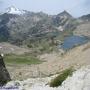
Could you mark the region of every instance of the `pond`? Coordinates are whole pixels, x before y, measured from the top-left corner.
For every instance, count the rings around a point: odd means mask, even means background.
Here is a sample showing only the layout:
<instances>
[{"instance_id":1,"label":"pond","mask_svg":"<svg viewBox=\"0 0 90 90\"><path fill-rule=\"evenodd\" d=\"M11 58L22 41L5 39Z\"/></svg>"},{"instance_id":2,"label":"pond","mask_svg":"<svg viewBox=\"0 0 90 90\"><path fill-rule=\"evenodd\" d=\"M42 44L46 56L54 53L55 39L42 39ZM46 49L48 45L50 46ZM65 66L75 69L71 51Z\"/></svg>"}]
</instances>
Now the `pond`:
<instances>
[{"instance_id":1,"label":"pond","mask_svg":"<svg viewBox=\"0 0 90 90\"><path fill-rule=\"evenodd\" d=\"M88 42L88 38L84 36L72 36L65 38L65 39L62 45L61 46L62 49L67 50L79 45L84 44L87 42Z\"/></svg>"}]
</instances>

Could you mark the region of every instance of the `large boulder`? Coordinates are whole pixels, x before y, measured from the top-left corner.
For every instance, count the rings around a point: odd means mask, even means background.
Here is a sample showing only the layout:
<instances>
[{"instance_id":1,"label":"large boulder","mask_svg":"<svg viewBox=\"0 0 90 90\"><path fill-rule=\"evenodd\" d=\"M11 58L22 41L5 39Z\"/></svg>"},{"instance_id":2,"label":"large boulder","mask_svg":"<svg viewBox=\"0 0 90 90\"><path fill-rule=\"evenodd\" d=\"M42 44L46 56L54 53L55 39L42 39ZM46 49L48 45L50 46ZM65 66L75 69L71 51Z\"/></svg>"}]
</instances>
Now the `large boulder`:
<instances>
[{"instance_id":1,"label":"large boulder","mask_svg":"<svg viewBox=\"0 0 90 90\"><path fill-rule=\"evenodd\" d=\"M6 84L7 82L11 80L10 76L5 66L2 55L0 55L0 86L2 86Z\"/></svg>"}]
</instances>

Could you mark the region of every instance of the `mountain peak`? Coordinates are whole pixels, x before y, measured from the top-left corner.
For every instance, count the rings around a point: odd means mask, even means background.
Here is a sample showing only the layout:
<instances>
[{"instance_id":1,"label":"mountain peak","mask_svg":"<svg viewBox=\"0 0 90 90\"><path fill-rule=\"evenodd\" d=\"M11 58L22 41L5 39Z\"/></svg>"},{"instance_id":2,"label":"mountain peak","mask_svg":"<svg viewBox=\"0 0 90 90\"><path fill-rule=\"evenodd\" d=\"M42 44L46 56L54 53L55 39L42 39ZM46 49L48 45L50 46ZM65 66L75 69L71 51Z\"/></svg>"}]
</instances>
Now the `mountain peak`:
<instances>
[{"instance_id":1,"label":"mountain peak","mask_svg":"<svg viewBox=\"0 0 90 90\"><path fill-rule=\"evenodd\" d=\"M16 14L20 15L26 13L24 12L26 11L22 10L19 9L14 7L14 6L10 6L12 7L9 7L6 9L6 13L12 14Z\"/></svg>"},{"instance_id":2,"label":"mountain peak","mask_svg":"<svg viewBox=\"0 0 90 90\"><path fill-rule=\"evenodd\" d=\"M67 16L69 18L73 17L65 10L59 14L57 15L60 16Z\"/></svg>"},{"instance_id":3,"label":"mountain peak","mask_svg":"<svg viewBox=\"0 0 90 90\"><path fill-rule=\"evenodd\" d=\"M7 10L9 12L13 10L15 11L20 10L13 6L10 7L8 7Z\"/></svg>"}]
</instances>

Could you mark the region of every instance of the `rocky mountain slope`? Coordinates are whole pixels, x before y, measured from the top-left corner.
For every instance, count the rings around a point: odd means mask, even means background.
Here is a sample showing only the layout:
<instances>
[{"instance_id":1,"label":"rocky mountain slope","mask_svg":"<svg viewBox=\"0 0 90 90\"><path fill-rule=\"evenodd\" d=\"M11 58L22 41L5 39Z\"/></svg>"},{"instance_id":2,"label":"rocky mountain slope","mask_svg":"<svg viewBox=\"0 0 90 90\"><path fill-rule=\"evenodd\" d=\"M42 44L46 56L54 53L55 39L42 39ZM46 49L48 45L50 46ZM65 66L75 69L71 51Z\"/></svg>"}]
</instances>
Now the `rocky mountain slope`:
<instances>
[{"instance_id":1,"label":"rocky mountain slope","mask_svg":"<svg viewBox=\"0 0 90 90\"><path fill-rule=\"evenodd\" d=\"M6 87L13 87L11 86L16 87L20 90L24 90L22 89L27 90L89 90L90 88L90 66L85 66L87 67L84 67L74 72L72 76L67 78L62 84L61 86L57 87L54 88L49 86L47 83L51 81L51 79L52 79L56 76L52 77L40 78L34 78L36 79L31 78L23 81L12 81L7 84Z\"/></svg>"},{"instance_id":2,"label":"rocky mountain slope","mask_svg":"<svg viewBox=\"0 0 90 90\"><path fill-rule=\"evenodd\" d=\"M89 56L90 50L90 43L87 43L87 44L77 47L73 49L62 55L60 54L62 53L56 52L58 53L54 52L49 54L43 54L37 57L41 59L39 60L46 61L42 63L37 65L21 65L13 64L7 65L8 70L12 79L16 80L17 79L25 79L33 77L44 77L48 76L61 72L61 71L66 69L72 66L75 66L73 67L78 68L84 65L90 65L90 54Z\"/></svg>"},{"instance_id":3,"label":"rocky mountain slope","mask_svg":"<svg viewBox=\"0 0 90 90\"><path fill-rule=\"evenodd\" d=\"M81 20L86 21L90 21L90 14L86 15L84 15L80 17Z\"/></svg>"},{"instance_id":4,"label":"rocky mountain slope","mask_svg":"<svg viewBox=\"0 0 90 90\"><path fill-rule=\"evenodd\" d=\"M14 6L7 8L6 13L10 14L14 14L21 15L25 13L25 11L23 10L19 10L19 9L14 7Z\"/></svg>"},{"instance_id":5,"label":"rocky mountain slope","mask_svg":"<svg viewBox=\"0 0 90 90\"><path fill-rule=\"evenodd\" d=\"M74 31L74 34L78 35L82 35L90 37L90 14L86 15L85 15L79 18L79 19L81 22Z\"/></svg>"},{"instance_id":6,"label":"rocky mountain slope","mask_svg":"<svg viewBox=\"0 0 90 90\"><path fill-rule=\"evenodd\" d=\"M90 37L90 22L86 22L82 24L78 26L77 26L76 30L74 32L75 35L81 35Z\"/></svg>"},{"instance_id":7,"label":"rocky mountain slope","mask_svg":"<svg viewBox=\"0 0 90 90\"><path fill-rule=\"evenodd\" d=\"M2 43L0 43L0 51L6 54L12 53L13 55L17 54L19 58L19 54L23 54L24 58L28 53L27 59L25 58L22 60L28 60L29 56L34 54L34 56L42 61L42 63L38 64L19 64L12 63L6 64L11 77L14 80L18 79L21 80L33 77L36 79L32 79L23 81L18 81L18 84L12 81L6 85L9 86L17 85L21 88L24 88L28 90L29 87L32 90L58 90L69 90L67 89L74 90L80 90L84 89L89 90L90 86L87 82L89 82L90 80L89 68L87 69L83 69L79 71L76 72L72 77L67 79L62 85L61 87L56 88L52 88L47 85L46 85L49 80L51 80L52 77L48 77L49 76L59 73L63 70L64 70L72 66L75 68L78 68L84 65L90 65L90 54L89 56L90 50L90 42L86 43L85 44L78 47L76 47L65 52L63 51L61 52L60 48L55 48L59 46L64 41L65 37L77 35L80 36L85 36L89 38L90 36L90 15L86 15L79 18L75 18L68 13L67 11L63 11L63 12L56 15L48 15L42 12L40 12L36 13L24 10L20 10L14 7L9 7L6 12L2 14L0 14L0 42L4 42ZM38 78L37 80L37 77L47 77L47 78L42 79ZM22 48L18 47L23 45L26 48ZM48 51L46 54L42 52L47 51ZM30 53L30 50L32 50L32 53ZM49 54L49 51L53 51L51 52ZM25 55L24 57L24 53L26 53ZM31 57L32 61L35 61L32 59ZM16 59L18 60L17 56ZM27 48L28 46L29 48L29 49ZM59 49L59 50L55 50L57 49ZM8 44L11 43L13 44ZM16 45L11 45L14 44ZM14 46L17 45L19 46ZM79 78L79 82L78 80Z\"/></svg>"},{"instance_id":8,"label":"rocky mountain slope","mask_svg":"<svg viewBox=\"0 0 90 90\"><path fill-rule=\"evenodd\" d=\"M9 43L3 42L1 43L0 44L0 53L7 54L14 54L18 55L22 54L29 53L32 51L27 48L21 47L19 47L11 44Z\"/></svg>"},{"instance_id":9,"label":"rocky mountain slope","mask_svg":"<svg viewBox=\"0 0 90 90\"><path fill-rule=\"evenodd\" d=\"M65 30L70 30L68 29L72 30L74 29L76 25L76 21L69 13L65 11L57 15L48 15L42 12L36 13L23 10L20 10L14 7L9 7L6 12L0 15L0 41L9 41L15 44L15 43L20 44L21 44L25 41L31 40L31 39L36 37L37 38L49 37L50 38L58 35L56 34L59 33L59 36L61 32Z\"/></svg>"},{"instance_id":10,"label":"rocky mountain slope","mask_svg":"<svg viewBox=\"0 0 90 90\"><path fill-rule=\"evenodd\" d=\"M65 38L66 37L70 36L74 34L75 35L79 35L79 36L83 35L89 37L90 35L90 25L89 27L90 19L90 15L86 15L79 18L75 18L72 16L66 11L64 11L56 15L49 15L42 12L40 12L36 13L24 10L20 10L14 7L9 7L4 13L0 14L0 42L8 42L19 46L24 45L25 45L30 48L34 48L36 50L37 48L37 52L48 51L46 52L53 51L53 49L62 43Z\"/></svg>"}]
</instances>

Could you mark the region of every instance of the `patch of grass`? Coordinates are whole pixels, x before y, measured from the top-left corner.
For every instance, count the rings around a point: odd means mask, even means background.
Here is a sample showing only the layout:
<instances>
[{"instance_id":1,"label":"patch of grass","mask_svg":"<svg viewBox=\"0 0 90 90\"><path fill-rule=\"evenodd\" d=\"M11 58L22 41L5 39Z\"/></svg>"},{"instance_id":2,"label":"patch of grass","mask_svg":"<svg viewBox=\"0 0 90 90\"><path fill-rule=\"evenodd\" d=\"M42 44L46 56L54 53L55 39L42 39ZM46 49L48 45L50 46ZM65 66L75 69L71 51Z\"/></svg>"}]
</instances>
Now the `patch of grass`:
<instances>
[{"instance_id":1,"label":"patch of grass","mask_svg":"<svg viewBox=\"0 0 90 90\"><path fill-rule=\"evenodd\" d=\"M15 55L11 54L13 55L6 55L4 58L5 63L8 64L30 64L28 65L33 64L39 64L43 62L41 61L37 58L33 56L25 55Z\"/></svg>"},{"instance_id":2,"label":"patch of grass","mask_svg":"<svg viewBox=\"0 0 90 90\"><path fill-rule=\"evenodd\" d=\"M49 82L50 87L57 87L61 85L64 80L66 80L67 77L71 75L72 75L73 70L74 69L70 68L68 69L67 69L61 72L62 73L58 75L58 76L51 80L50 84Z\"/></svg>"}]
</instances>

